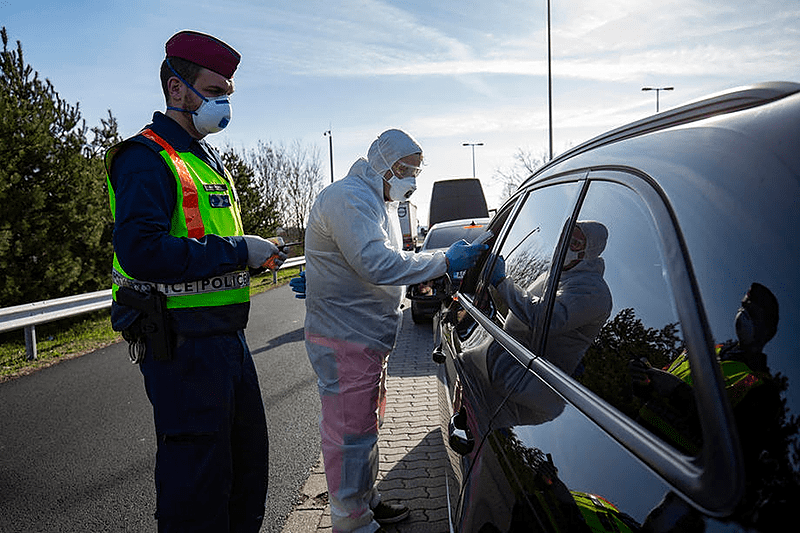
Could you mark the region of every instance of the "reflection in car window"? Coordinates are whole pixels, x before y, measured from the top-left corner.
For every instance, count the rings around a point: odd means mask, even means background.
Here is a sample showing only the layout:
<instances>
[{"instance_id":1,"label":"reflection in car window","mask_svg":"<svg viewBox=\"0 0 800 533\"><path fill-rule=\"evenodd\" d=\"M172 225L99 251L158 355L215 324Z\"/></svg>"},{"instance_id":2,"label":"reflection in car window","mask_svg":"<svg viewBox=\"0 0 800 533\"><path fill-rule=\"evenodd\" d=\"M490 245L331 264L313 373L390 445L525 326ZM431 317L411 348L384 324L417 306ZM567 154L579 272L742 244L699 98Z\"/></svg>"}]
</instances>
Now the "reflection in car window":
<instances>
[{"instance_id":1,"label":"reflection in car window","mask_svg":"<svg viewBox=\"0 0 800 533\"><path fill-rule=\"evenodd\" d=\"M579 215L579 220L592 220L603 225L608 231L607 243L602 253L604 282L610 290L613 302L608 319L592 341L574 375L584 385L670 444L688 454L698 454L702 446L701 434L679 320L674 309L673 296L665 276L665 264L660 239L644 202L636 193L624 186L607 182L593 181L590 186Z\"/></svg>"},{"instance_id":2,"label":"reflection in car window","mask_svg":"<svg viewBox=\"0 0 800 533\"><path fill-rule=\"evenodd\" d=\"M518 317L508 311L515 301L509 301L510 292L490 288L493 306L497 311L494 317L497 323L534 351L538 339L532 338L532 332L537 331L536 325L542 318L542 313L537 313L537 305L544 296L544 287L558 239L571 212L579 190L579 184L575 182L546 187L532 192L521 207L500 250L490 279L493 286L500 286L499 278L506 277L502 284L517 287L526 294L530 311L526 317Z\"/></svg>"},{"instance_id":3,"label":"reflection in car window","mask_svg":"<svg viewBox=\"0 0 800 533\"><path fill-rule=\"evenodd\" d=\"M677 192L673 205L682 223L682 231L695 268L695 273L712 335L717 346L726 387L737 429L745 468L745 496L736 513L738 520L762 531L778 531L785 528L783 520L793 517L800 492L800 441L800 366L798 362L798 334L800 330L800 277L797 272L800 245L796 224L786 222L798 220L798 176L788 170L782 166L759 168L731 168L719 174L713 183L687 180ZM734 380L726 367L739 366L741 380ZM741 309L748 311L750 327L744 327ZM748 342L741 334L749 331L754 342Z\"/></svg>"},{"instance_id":4,"label":"reflection in car window","mask_svg":"<svg viewBox=\"0 0 800 533\"><path fill-rule=\"evenodd\" d=\"M487 287L479 287L475 305L499 326L530 349L531 356L539 354L541 323L545 317L545 287L558 241L572 213L580 191L580 181L553 185L534 190L524 199L494 260L487 262L488 271L482 275L482 283L488 282ZM493 422L501 425L507 420L536 424L551 420L563 410L563 401L550 389L539 381L534 382L526 370L527 362L519 360L495 341L487 348L485 365L495 398L505 398L503 411ZM458 327L465 333L471 331L467 318Z\"/></svg>"}]
</instances>

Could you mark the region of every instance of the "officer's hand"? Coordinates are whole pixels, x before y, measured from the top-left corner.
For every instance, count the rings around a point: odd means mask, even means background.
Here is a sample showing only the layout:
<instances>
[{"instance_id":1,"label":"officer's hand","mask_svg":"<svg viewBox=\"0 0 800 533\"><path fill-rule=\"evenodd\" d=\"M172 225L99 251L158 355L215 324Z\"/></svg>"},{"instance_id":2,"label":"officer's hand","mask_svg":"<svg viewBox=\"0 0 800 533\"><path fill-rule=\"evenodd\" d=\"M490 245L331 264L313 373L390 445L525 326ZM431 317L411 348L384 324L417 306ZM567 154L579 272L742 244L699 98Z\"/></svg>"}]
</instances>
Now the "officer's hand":
<instances>
[{"instance_id":1,"label":"officer's hand","mask_svg":"<svg viewBox=\"0 0 800 533\"><path fill-rule=\"evenodd\" d=\"M285 252L279 250L278 255L275 259L271 268L275 270L278 270L283 264L286 260L288 256Z\"/></svg>"},{"instance_id":2,"label":"officer's hand","mask_svg":"<svg viewBox=\"0 0 800 533\"><path fill-rule=\"evenodd\" d=\"M286 254L280 251L277 246L268 240L256 235L245 235L243 238L247 244L248 254L247 263L250 268L257 269L262 267L271 256L277 255L275 268L279 267L286 259Z\"/></svg>"},{"instance_id":3,"label":"officer's hand","mask_svg":"<svg viewBox=\"0 0 800 533\"><path fill-rule=\"evenodd\" d=\"M450 246L445 254L447 259L448 267L447 272L451 274L468 269L476 264L481 254L489 248L486 244L475 244L471 245L462 239Z\"/></svg>"},{"instance_id":4,"label":"officer's hand","mask_svg":"<svg viewBox=\"0 0 800 533\"><path fill-rule=\"evenodd\" d=\"M505 264L504 260L502 256L498 256L494 265L491 276L490 281L491 284L496 287L506 276L505 269Z\"/></svg>"},{"instance_id":5,"label":"officer's hand","mask_svg":"<svg viewBox=\"0 0 800 533\"><path fill-rule=\"evenodd\" d=\"M294 298L302 299L306 299L306 287L305 270L299 273L299 277L295 277L290 280L290 285L292 290L296 293Z\"/></svg>"}]
</instances>

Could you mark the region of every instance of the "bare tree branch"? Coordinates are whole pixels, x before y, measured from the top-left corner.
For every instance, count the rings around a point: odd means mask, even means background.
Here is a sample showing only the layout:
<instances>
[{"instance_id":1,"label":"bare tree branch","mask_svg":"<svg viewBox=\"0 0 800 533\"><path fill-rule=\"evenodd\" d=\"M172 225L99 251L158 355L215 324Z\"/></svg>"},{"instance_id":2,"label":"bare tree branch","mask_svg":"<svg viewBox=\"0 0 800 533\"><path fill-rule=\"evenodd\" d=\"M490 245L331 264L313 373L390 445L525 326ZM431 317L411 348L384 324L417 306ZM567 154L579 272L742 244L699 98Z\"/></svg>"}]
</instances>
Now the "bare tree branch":
<instances>
[{"instance_id":1,"label":"bare tree branch","mask_svg":"<svg viewBox=\"0 0 800 533\"><path fill-rule=\"evenodd\" d=\"M494 173L492 178L503 186L503 190L501 201L505 200L512 196L522 182L529 177L547 162L547 154L542 150L541 155L537 156L529 149L518 148L514 155L512 167L508 168L497 168Z\"/></svg>"}]
</instances>

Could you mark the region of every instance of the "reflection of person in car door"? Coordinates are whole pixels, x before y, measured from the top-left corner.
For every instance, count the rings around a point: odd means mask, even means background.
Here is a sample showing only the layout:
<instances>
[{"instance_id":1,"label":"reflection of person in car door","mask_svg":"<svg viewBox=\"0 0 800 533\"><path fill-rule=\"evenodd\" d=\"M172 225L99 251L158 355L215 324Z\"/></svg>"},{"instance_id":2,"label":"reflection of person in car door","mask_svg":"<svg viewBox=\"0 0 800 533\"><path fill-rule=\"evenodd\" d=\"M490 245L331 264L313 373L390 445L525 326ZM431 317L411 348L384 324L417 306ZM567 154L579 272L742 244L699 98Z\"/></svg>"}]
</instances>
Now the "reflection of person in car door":
<instances>
[{"instance_id":1,"label":"reflection of person in car door","mask_svg":"<svg viewBox=\"0 0 800 533\"><path fill-rule=\"evenodd\" d=\"M609 230L602 224L594 221L578 221L573 230L558 285L555 303L549 327L545 357L567 373L572 374L589 346L597 335L610 314L612 306L611 293L603 277L605 268L604 258L599 257L606 245ZM542 273L527 290L516 285L512 279L506 277L503 259L499 257L490 280L508 304L512 314L505 329L515 328L515 322L522 322L527 328L536 323L539 314L545 310L542 296L547 282L547 273Z\"/></svg>"},{"instance_id":2,"label":"reflection of person in car door","mask_svg":"<svg viewBox=\"0 0 800 533\"><path fill-rule=\"evenodd\" d=\"M607 243L608 231L604 225L595 221L578 221L574 227L557 288L544 356L563 371L572 375L613 309L611 291L603 278L605 267L604 259L600 257ZM520 288L512 279L505 276L504 258L498 257L490 280L507 304L511 311L504 328L513 334L524 331L524 337L529 338L528 330L538 322L539 314L545 311L543 295L548 276L546 272L539 276L528 289ZM487 365L493 384L515 387L522 367L498 345L489 350ZM562 404L546 407L546 391L539 394L529 390L523 385L521 390L512 396L522 403L536 402L535 408L547 412L546 418L550 419L561 411Z\"/></svg>"},{"instance_id":3,"label":"reflection of person in car door","mask_svg":"<svg viewBox=\"0 0 800 533\"><path fill-rule=\"evenodd\" d=\"M717 346L716 352L727 395L733 411L745 466L745 496L736 511L738 520L749 521L765 530L779 529L784 522L777 516L791 516L791 498L786 498L776 466L788 455L781 425L782 405L780 380L771 374L763 348L776 335L779 321L779 306L776 296L764 285L753 282L742 299L734 320L737 339ZM632 392L646 402L640 410L638 421L684 451L695 455L702 451L701 426L696 407L692 375L687 352L683 353L664 369L653 368L646 359L631 360L629 364Z\"/></svg>"}]
</instances>

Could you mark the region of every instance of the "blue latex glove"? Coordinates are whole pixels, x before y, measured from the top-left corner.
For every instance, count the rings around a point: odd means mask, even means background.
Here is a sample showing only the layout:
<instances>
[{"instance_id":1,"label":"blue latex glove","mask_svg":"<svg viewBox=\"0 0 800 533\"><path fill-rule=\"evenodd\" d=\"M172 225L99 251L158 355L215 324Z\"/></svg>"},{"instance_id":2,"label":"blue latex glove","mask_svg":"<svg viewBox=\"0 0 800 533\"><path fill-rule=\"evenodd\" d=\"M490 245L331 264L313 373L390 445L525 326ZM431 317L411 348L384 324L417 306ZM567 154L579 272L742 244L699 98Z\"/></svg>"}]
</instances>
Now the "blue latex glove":
<instances>
[{"instance_id":1,"label":"blue latex glove","mask_svg":"<svg viewBox=\"0 0 800 533\"><path fill-rule=\"evenodd\" d=\"M295 277L290 280L290 285L292 289L295 293L295 298L302 299L306 299L306 287L305 270L299 273L299 277Z\"/></svg>"},{"instance_id":2,"label":"blue latex glove","mask_svg":"<svg viewBox=\"0 0 800 533\"><path fill-rule=\"evenodd\" d=\"M493 268L491 275L490 282L495 287L506 277L505 268L505 262L502 256L498 256Z\"/></svg>"},{"instance_id":3,"label":"blue latex glove","mask_svg":"<svg viewBox=\"0 0 800 533\"><path fill-rule=\"evenodd\" d=\"M489 248L486 244L477 244L473 245L462 239L452 245L445 253L448 263L448 268L447 272L450 274L468 269L476 264L481 254Z\"/></svg>"}]
</instances>

